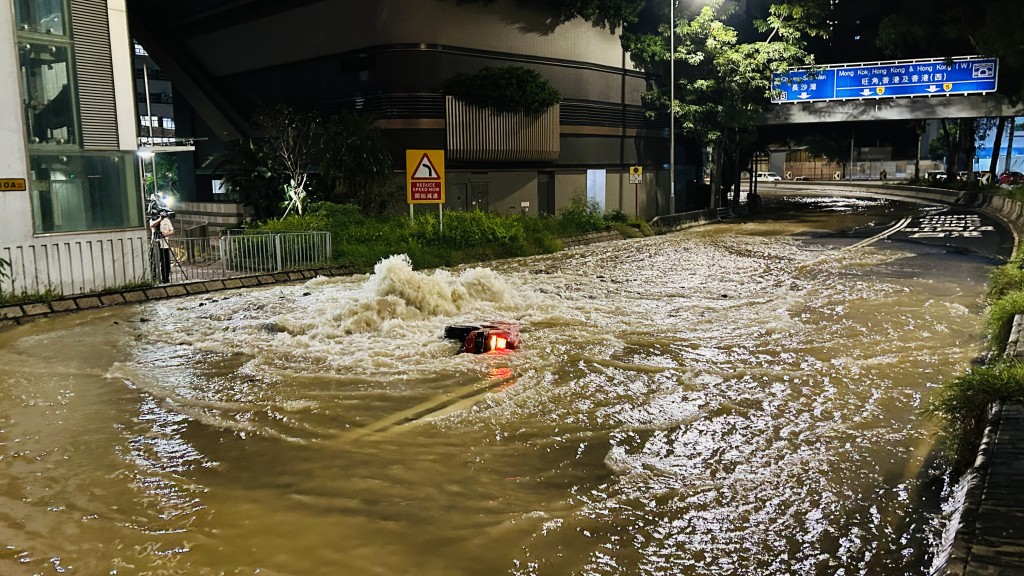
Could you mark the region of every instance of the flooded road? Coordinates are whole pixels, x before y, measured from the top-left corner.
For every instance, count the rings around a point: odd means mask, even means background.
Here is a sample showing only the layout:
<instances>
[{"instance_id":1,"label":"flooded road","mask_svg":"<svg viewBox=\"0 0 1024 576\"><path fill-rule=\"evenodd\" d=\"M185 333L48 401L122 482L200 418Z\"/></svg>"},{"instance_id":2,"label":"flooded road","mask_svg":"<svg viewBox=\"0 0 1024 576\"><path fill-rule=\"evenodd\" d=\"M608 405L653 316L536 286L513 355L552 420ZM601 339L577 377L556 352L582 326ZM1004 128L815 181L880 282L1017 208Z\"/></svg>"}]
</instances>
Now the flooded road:
<instances>
[{"instance_id":1,"label":"flooded road","mask_svg":"<svg viewBox=\"0 0 1024 576\"><path fill-rule=\"evenodd\" d=\"M373 275L312 280L303 284L218 293L53 318L0 333L0 570L1 574L317 575L686 575L927 574L942 524L937 512L942 470L933 460L934 427L918 411L940 380L960 373L982 350L983 298L990 262L925 246L878 242L870 244L833 231L877 226L936 209L881 201L808 199L778 209L771 218L707 226L653 238L605 243L551 255L436 272L413 271L401 256L382 261ZM506 319L520 323L524 348L502 355L457 355L458 344L440 338L446 324Z\"/></svg>"}]
</instances>

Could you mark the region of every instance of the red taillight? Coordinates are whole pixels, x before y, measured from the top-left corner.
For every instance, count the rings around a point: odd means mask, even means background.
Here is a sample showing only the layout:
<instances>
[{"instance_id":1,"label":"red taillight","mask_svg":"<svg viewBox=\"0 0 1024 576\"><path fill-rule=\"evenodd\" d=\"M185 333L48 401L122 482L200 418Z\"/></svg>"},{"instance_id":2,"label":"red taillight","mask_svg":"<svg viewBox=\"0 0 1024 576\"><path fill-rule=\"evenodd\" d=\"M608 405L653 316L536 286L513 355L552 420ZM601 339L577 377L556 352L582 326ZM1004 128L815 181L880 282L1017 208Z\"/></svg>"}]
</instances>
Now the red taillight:
<instances>
[{"instance_id":1,"label":"red taillight","mask_svg":"<svg viewBox=\"0 0 1024 576\"><path fill-rule=\"evenodd\" d=\"M520 345L518 327L513 324L505 322L477 325L453 325L445 328L445 338L460 340L463 342L462 352L478 354L494 351L507 351L517 349Z\"/></svg>"},{"instance_id":2,"label":"red taillight","mask_svg":"<svg viewBox=\"0 0 1024 576\"><path fill-rule=\"evenodd\" d=\"M490 340L490 350L505 349L507 348L507 339L503 337L492 334Z\"/></svg>"}]
</instances>

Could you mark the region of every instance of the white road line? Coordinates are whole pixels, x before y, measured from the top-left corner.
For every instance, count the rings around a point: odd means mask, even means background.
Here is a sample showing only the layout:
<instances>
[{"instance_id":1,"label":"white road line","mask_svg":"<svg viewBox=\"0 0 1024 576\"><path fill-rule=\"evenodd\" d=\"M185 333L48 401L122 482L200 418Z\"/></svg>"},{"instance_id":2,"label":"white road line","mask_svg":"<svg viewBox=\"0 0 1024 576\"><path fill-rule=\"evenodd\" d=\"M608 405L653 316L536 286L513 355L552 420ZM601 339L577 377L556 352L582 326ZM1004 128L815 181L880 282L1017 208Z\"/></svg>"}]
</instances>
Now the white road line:
<instances>
[{"instance_id":1,"label":"white road line","mask_svg":"<svg viewBox=\"0 0 1024 576\"><path fill-rule=\"evenodd\" d=\"M862 247L883 239L896 232L900 231L913 221L911 217L906 217L890 228L876 235L844 248L842 250L848 250Z\"/></svg>"}]
</instances>

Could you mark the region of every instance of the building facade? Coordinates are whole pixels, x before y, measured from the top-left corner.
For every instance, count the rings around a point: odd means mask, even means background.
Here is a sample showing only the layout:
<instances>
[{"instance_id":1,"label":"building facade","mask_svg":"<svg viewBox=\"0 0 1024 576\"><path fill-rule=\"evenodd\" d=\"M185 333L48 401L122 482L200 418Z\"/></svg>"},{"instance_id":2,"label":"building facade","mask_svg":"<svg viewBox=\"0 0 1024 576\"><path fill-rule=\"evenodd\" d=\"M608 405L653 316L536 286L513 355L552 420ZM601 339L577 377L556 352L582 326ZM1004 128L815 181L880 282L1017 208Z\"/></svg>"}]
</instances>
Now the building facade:
<instances>
[{"instance_id":1,"label":"building facade","mask_svg":"<svg viewBox=\"0 0 1024 576\"><path fill-rule=\"evenodd\" d=\"M257 106L282 103L328 115L345 110L371 115L384 130L397 165L401 165L405 149L446 150L446 209L504 212L554 213L578 195L585 195L605 208L649 218L668 212L668 117L653 120L647 117L641 96L653 86L651 76L634 67L617 34L579 19L563 23L513 0L472 3L438 0L382 0L374 3L339 0L300 0L296 2L129 0L132 33L174 84L177 135L196 138L195 189L183 189L183 200L206 202L218 200L217 176L203 170L202 161L216 153L224 141L256 136L248 122ZM558 88L563 101L543 118L509 118L505 125L444 96L443 83L456 74L512 65L532 68ZM629 183L629 167L643 166L644 183ZM685 165L685 153L677 153L678 165Z\"/></svg>"},{"instance_id":2,"label":"building facade","mask_svg":"<svg viewBox=\"0 0 1024 576\"><path fill-rule=\"evenodd\" d=\"M143 200L139 185L136 129L137 115L125 0L13 0L13 9L0 10L0 69L7 80L0 88L0 176L5 184L0 194L0 292L7 294L57 292L70 295L146 280L149 243L143 224Z\"/></svg>"}]
</instances>

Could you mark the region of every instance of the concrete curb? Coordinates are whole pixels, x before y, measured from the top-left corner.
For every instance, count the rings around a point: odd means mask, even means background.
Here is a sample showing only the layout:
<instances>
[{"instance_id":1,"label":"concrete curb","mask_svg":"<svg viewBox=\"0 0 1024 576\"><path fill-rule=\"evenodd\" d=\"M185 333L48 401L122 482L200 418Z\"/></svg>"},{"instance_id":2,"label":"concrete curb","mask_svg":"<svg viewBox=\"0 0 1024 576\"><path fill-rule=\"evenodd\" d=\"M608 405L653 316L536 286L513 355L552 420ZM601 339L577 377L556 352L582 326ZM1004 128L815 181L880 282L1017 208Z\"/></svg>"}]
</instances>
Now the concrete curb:
<instances>
[{"instance_id":1,"label":"concrete curb","mask_svg":"<svg viewBox=\"0 0 1024 576\"><path fill-rule=\"evenodd\" d=\"M273 274L235 277L212 280L195 281L179 284L164 285L147 288L133 288L121 291L114 291L98 294L82 294L64 297L47 302L28 303L0 307L0 329L8 328L55 315L126 304L131 304L197 294L290 282L299 282L319 276L343 276L355 273L353 269L346 267L330 267Z\"/></svg>"}]
</instances>

